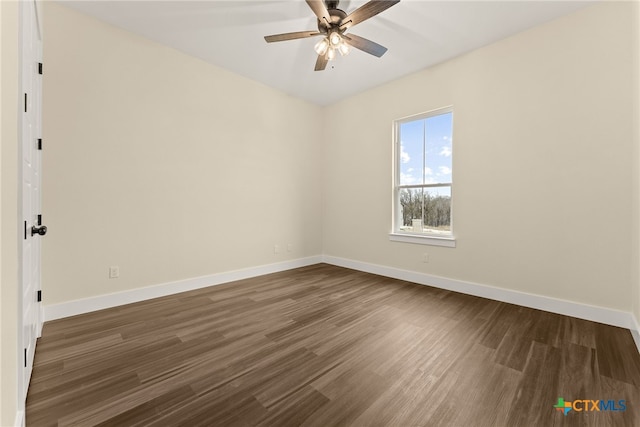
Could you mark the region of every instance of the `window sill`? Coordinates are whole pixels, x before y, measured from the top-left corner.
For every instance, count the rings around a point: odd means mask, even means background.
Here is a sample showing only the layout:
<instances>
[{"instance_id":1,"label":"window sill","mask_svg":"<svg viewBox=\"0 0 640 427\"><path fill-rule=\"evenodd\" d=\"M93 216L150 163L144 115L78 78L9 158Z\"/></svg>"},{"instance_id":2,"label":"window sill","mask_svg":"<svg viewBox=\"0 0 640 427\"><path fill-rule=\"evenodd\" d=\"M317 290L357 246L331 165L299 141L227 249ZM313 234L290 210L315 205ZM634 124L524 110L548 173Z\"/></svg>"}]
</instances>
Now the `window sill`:
<instances>
[{"instance_id":1,"label":"window sill","mask_svg":"<svg viewBox=\"0 0 640 427\"><path fill-rule=\"evenodd\" d=\"M456 239L452 236L445 236L447 237L439 236L412 234L390 233L389 236L389 240L392 241L425 245L449 247L456 248Z\"/></svg>"}]
</instances>

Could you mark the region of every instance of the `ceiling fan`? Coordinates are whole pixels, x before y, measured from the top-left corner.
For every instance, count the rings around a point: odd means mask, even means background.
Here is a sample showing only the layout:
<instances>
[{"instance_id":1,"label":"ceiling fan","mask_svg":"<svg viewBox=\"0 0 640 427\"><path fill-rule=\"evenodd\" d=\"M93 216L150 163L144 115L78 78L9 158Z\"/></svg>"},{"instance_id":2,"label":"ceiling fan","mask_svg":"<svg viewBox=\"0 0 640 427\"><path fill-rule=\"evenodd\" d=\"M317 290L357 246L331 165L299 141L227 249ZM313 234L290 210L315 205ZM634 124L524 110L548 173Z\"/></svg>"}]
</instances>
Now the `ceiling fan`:
<instances>
[{"instance_id":1,"label":"ceiling fan","mask_svg":"<svg viewBox=\"0 0 640 427\"><path fill-rule=\"evenodd\" d=\"M348 29L384 11L399 2L401 0L372 0L357 9L349 14L338 8L339 1L325 0L305 0L318 19L318 31L304 31L264 36L265 40L269 43L320 36L324 37L315 46L315 50L318 55L315 66L315 71L320 71L325 69L328 62L336 57L336 51L343 55L348 54L351 46L380 58L387 50L387 48L369 40L351 33L345 34Z\"/></svg>"}]
</instances>

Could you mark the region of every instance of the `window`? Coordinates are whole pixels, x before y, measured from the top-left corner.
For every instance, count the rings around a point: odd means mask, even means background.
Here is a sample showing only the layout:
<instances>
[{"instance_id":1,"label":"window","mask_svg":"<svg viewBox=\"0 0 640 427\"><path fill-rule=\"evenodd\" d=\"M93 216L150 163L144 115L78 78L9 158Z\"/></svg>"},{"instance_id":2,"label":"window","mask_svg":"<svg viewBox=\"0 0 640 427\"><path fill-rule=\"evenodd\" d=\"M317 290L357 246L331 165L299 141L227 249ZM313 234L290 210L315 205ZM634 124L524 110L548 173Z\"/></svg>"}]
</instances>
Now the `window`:
<instances>
[{"instance_id":1,"label":"window","mask_svg":"<svg viewBox=\"0 0 640 427\"><path fill-rule=\"evenodd\" d=\"M448 246L455 246L452 230L452 129L453 111L451 107L437 110L394 121L395 154L394 207L392 240Z\"/></svg>"}]
</instances>

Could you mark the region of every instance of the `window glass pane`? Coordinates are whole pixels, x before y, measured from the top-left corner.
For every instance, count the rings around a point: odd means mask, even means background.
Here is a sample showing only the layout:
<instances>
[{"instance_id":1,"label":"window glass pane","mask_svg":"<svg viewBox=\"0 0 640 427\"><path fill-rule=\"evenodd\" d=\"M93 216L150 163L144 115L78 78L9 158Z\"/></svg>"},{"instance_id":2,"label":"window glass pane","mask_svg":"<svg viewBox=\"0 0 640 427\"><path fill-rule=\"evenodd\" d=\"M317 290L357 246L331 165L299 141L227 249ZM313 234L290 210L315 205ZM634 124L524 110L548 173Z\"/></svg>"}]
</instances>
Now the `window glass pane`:
<instances>
[{"instance_id":1,"label":"window glass pane","mask_svg":"<svg viewBox=\"0 0 640 427\"><path fill-rule=\"evenodd\" d=\"M433 183L452 183L452 113L446 113L435 116L426 119L426 145L424 182L428 184Z\"/></svg>"},{"instance_id":2,"label":"window glass pane","mask_svg":"<svg viewBox=\"0 0 640 427\"><path fill-rule=\"evenodd\" d=\"M422 228L421 224L423 216L422 202L423 200L423 188L412 189L408 189L400 189L399 196L401 221L400 230L410 232L414 231L414 223L416 226L416 231L421 232Z\"/></svg>"},{"instance_id":3,"label":"window glass pane","mask_svg":"<svg viewBox=\"0 0 640 427\"><path fill-rule=\"evenodd\" d=\"M400 189L399 196L401 220L400 231L424 233L423 232L448 234L451 230L451 186L441 187Z\"/></svg>"},{"instance_id":4,"label":"window glass pane","mask_svg":"<svg viewBox=\"0 0 640 427\"><path fill-rule=\"evenodd\" d=\"M399 130L400 146L398 156L400 175L400 185L405 185L422 184L423 150L424 121L420 120L401 124Z\"/></svg>"},{"instance_id":5,"label":"window glass pane","mask_svg":"<svg viewBox=\"0 0 640 427\"><path fill-rule=\"evenodd\" d=\"M427 188L424 192L424 202L423 217L424 231L432 233L439 233L448 234L451 230L451 186L443 187Z\"/></svg>"}]
</instances>

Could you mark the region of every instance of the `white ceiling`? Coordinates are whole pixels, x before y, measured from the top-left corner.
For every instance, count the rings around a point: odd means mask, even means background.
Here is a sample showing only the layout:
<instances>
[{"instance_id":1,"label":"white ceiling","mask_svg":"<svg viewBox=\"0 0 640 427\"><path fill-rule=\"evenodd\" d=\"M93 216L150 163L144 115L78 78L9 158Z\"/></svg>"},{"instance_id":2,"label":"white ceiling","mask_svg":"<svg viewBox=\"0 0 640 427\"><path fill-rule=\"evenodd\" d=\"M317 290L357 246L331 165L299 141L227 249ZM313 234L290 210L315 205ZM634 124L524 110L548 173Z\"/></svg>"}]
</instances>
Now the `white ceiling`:
<instances>
[{"instance_id":1,"label":"white ceiling","mask_svg":"<svg viewBox=\"0 0 640 427\"><path fill-rule=\"evenodd\" d=\"M317 29L317 21L308 5L302 0L216 1L116 1L84 0L59 2L106 22L138 34L292 95L320 105L327 105L354 94L428 67L508 36L572 12L589 4L585 1L452 1L404 0L378 15L353 27L348 31L383 45L389 49L383 57L377 58L354 48L349 56L339 57L329 63L325 71L317 72L313 70L316 58L313 48L318 39L314 38L267 44L262 36L281 33ZM367 2L361 0L341 0L339 7L348 13Z\"/></svg>"}]
</instances>

